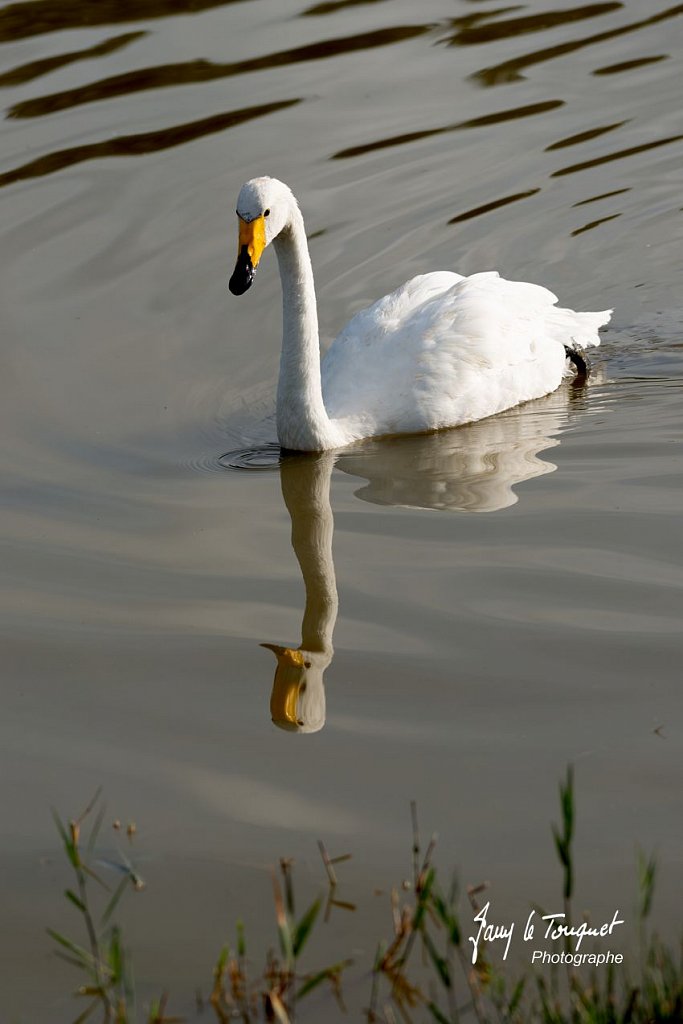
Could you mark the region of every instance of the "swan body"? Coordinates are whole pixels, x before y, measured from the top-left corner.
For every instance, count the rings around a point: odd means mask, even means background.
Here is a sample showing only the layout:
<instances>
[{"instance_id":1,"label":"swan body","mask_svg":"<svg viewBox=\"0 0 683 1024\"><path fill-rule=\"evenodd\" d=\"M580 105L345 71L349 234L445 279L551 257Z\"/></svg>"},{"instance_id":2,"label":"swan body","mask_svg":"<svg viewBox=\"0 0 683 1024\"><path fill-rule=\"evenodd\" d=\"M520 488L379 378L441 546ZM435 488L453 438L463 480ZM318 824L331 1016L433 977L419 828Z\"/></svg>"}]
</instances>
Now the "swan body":
<instances>
[{"instance_id":1,"label":"swan body","mask_svg":"<svg viewBox=\"0 0 683 1024\"><path fill-rule=\"evenodd\" d=\"M272 240L279 262L283 293L283 341L278 385L276 418L279 444L292 450L317 451L343 447L363 438L437 430L479 420L554 391L568 372L567 351L599 346L598 329L610 320L611 311L580 313L556 307L557 297L541 286L502 279L495 271L464 277L448 270L419 275L352 318L332 344L321 364L314 282L302 216L292 192L283 183L268 177L249 180L240 191L237 207L240 236L237 264L229 285L234 294L242 294L250 286L263 250Z\"/></svg>"}]
</instances>

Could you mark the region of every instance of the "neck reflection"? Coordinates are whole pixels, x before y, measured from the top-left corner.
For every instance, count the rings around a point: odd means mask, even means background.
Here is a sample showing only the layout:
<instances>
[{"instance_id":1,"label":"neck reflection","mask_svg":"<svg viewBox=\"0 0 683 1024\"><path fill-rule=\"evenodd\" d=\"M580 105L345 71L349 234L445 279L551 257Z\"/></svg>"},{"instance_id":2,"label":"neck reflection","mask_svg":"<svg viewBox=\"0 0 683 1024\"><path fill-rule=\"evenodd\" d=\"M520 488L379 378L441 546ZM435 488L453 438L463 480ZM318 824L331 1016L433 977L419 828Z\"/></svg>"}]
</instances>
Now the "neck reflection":
<instances>
[{"instance_id":1,"label":"neck reflection","mask_svg":"<svg viewBox=\"0 0 683 1024\"><path fill-rule=\"evenodd\" d=\"M333 657L333 633L338 611L338 600L332 550L334 522L330 501L330 479L336 456L331 452L285 457L281 465L281 485L283 497L292 521L292 545L302 573L306 596L299 649L267 643L262 645L275 652L277 663L270 703L271 716L274 724L286 730L296 732L316 732L325 724L325 694L323 676Z\"/></svg>"}]
</instances>

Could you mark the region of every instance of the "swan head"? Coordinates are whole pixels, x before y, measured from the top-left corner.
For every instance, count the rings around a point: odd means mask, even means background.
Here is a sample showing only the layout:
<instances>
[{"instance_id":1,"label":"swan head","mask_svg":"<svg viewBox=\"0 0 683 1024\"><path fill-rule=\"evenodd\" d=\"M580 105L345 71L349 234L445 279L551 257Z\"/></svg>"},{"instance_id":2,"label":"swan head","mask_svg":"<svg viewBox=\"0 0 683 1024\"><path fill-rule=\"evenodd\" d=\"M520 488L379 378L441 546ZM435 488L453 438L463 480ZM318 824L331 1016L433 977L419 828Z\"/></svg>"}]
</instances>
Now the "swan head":
<instances>
[{"instance_id":1,"label":"swan head","mask_svg":"<svg viewBox=\"0 0 683 1024\"><path fill-rule=\"evenodd\" d=\"M270 701L271 718L274 724L287 731L302 733L318 732L325 725L326 707L323 673L333 657L330 652L316 652L284 647L279 645L266 643L261 645L275 653L277 664Z\"/></svg>"},{"instance_id":2,"label":"swan head","mask_svg":"<svg viewBox=\"0 0 683 1024\"><path fill-rule=\"evenodd\" d=\"M267 245L276 238L289 222L293 206L296 207L296 200L288 187L276 178L258 177L245 183L239 193L236 210L238 218L239 237L237 262L229 284L230 291L237 296L245 293L251 285L262 254Z\"/></svg>"}]
</instances>

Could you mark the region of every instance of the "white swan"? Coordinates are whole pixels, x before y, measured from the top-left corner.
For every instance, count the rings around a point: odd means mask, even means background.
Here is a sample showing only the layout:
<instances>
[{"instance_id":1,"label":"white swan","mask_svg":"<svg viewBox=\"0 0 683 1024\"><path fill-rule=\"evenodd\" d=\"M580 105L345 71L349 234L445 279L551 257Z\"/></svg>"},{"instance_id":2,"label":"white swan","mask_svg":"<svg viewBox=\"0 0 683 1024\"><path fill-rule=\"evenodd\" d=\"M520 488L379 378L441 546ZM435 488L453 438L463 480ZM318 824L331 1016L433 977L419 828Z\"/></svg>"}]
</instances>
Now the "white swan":
<instances>
[{"instance_id":1,"label":"white swan","mask_svg":"<svg viewBox=\"0 0 683 1024\"><path fill-rule=\"evenodd\" d=\"M237 296L248 290L265 247L273 241L278 258L283 292L283 339L277 395L277 431L280 445L291 450L318 451L343 447L362 438L431 431L479 420L556 390L568 368L567 356L581 364L581 349L599 345L598 328L609 321L611 311L580 313L556 307L557 297L541 286L501 279L495 271L464 277L446 270L418 276L353 317L330 347L321 368L315 288L302 215L290 189L275 178L263 177L250 180L240 190L237 205L239 229L238 259L228 287Z\"/></svg>"}]
</instances>

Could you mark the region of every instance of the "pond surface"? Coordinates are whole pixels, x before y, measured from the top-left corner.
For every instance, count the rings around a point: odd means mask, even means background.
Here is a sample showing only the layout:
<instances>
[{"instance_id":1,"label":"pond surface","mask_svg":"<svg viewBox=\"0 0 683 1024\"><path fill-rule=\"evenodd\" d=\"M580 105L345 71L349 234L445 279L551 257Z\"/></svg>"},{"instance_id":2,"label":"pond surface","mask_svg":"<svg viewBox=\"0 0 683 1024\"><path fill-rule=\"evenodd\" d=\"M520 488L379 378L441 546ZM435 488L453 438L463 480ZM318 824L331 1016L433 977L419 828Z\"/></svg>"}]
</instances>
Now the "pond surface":
<instances>
[{"instance_id":1,"label":"pond surface","mask_svg":"<svg viewBox=\"0 0 683 1024\"><path fill-rule=\"evenodd\" d=\"M124 915L142 997L172 983L173 1009L191 1014L195 987L209 988L211 961L241 915L256 950L274 940L267 866L291 854L305 892L324 880L315 840L355 857L343 868L345 893L365 909L339 914L322 945L370 966L376 940L392 928L384 890L410 872L410 799L417 800L424 830L440 830L440 863L459 866L464 882L488 880L500 916L525 918L530 903L555 904L561 889L550 836L559 779L572 761L577 777L579 906L601 921L620 907L633 941L634 847L657 848L661 872L654 920L665 933L678 928L683 864L681 667L683 457L681 3L475 0L202 0L24 1L0 9L0 85L5 113L0 160L2 367L2 662L0 876L3 1021L55 1024L73 1019L75 971L53 957L44 926L78 927L60 895L68 880L48 807L74 816L101 783L112 817L137 822L137 862L149 885ZM460 431L363 445L341 457L277 462L273 413L282 308L275 260L267 253L252 292L238 301L226 291L236 248L235 200L242 181L265 172L289 182L300 200L309 232L325 346L353 313L417 272L489 270L547 285L570 307L616 310L589 383ZM310 698L300 731L276 729L270 717L284 708L303 628L326 637L327 654L309 668ZM349 996L353 1008L368 1000L364 981Z\"/></svg>"}]
</instances>

